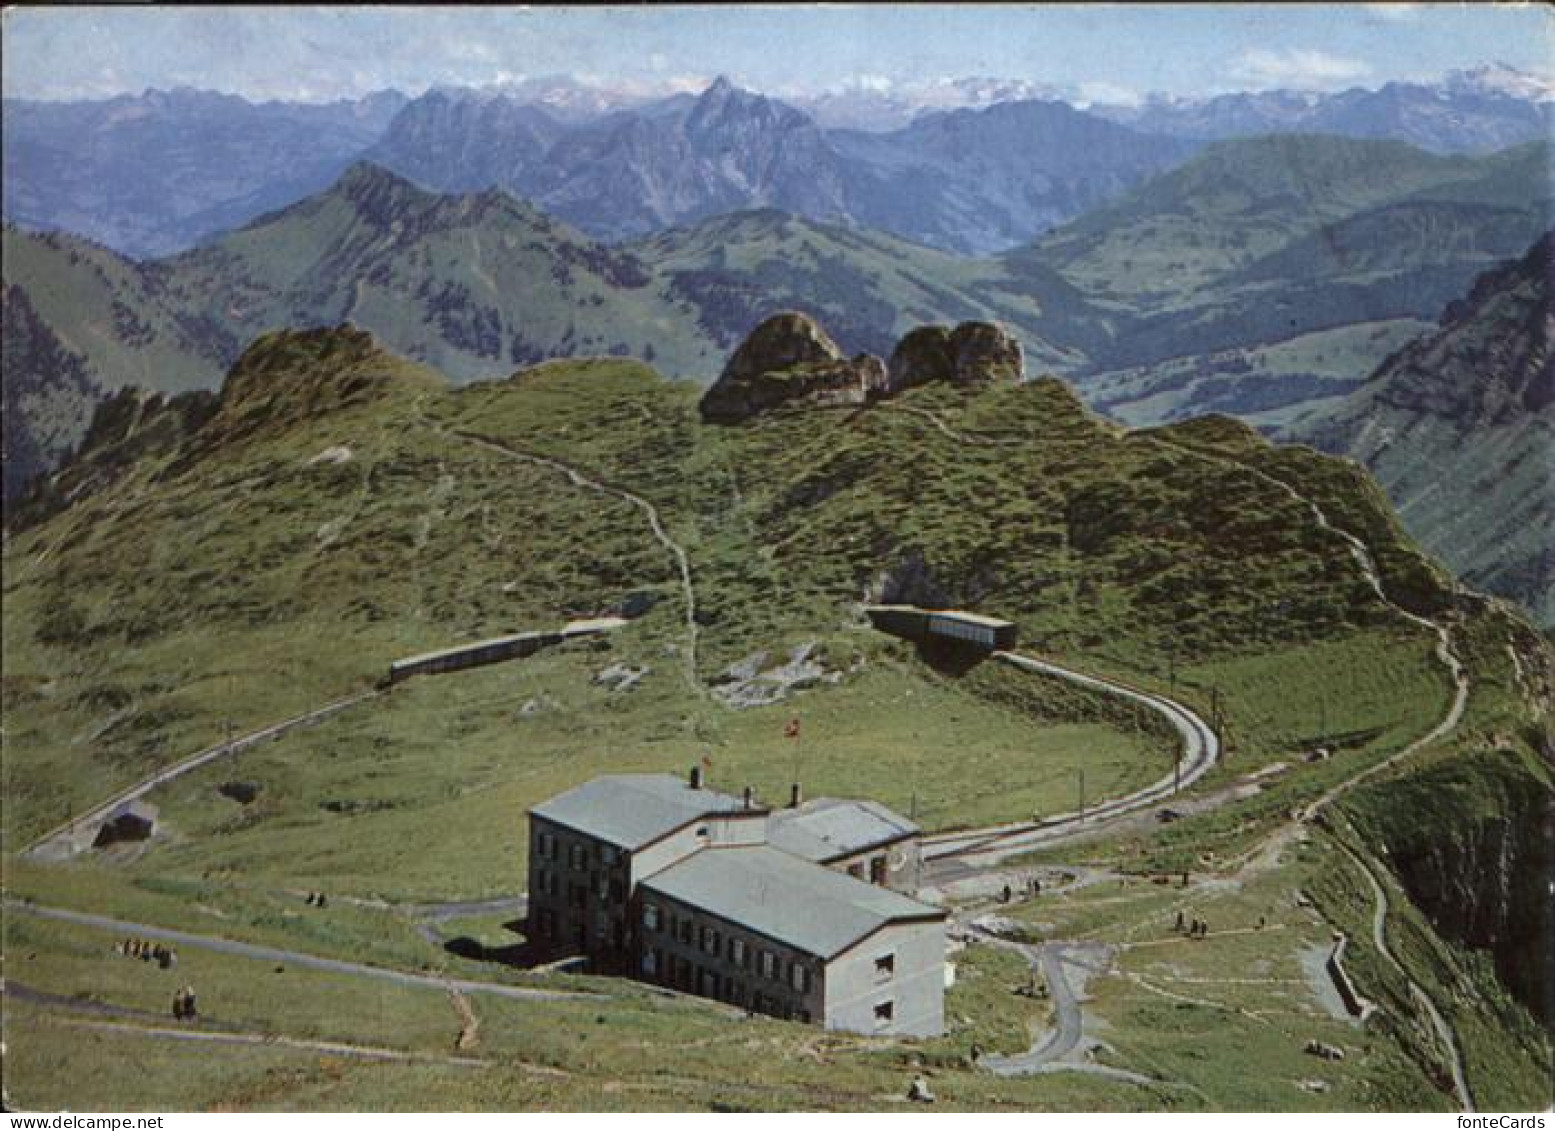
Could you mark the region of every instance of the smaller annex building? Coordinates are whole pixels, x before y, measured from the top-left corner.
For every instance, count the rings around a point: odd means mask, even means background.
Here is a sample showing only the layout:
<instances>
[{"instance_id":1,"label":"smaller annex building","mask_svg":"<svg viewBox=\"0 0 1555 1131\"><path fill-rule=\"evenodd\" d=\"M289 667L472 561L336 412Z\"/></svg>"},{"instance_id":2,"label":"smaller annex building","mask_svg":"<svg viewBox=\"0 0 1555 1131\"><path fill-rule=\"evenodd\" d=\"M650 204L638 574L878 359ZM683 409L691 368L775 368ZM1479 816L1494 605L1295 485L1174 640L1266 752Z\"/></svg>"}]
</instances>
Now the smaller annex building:
<instances>
[{"instance_id":1,"label":"smaller annex building","mask_svg":"<svg viewBox=\"0 0 1555 1131\"><path fill-rule=\"evenodd\" d=\"M529 936L538 951L552 956L583 955L596 967L771 1015L865 1033L926 1036L942 1033L946 912L904 894L916 890L921 865L920 832L910 821L873 802L823 798L800 804L797 787L790 807L775 812L756 803L749 789L740 799L703 788L698 770L685 780L669 775L615 775L597 778L535 807L530 811Z\"/></svg>"}]
</instances>

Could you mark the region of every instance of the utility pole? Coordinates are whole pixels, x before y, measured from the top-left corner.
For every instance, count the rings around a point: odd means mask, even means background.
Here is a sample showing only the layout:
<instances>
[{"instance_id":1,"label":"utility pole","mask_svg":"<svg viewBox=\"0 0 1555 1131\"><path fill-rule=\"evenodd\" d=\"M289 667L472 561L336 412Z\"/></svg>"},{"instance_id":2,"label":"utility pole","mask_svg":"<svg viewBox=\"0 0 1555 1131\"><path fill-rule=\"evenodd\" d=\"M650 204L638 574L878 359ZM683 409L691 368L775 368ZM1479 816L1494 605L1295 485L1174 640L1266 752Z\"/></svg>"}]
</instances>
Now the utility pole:
<instances>
[{"instance_id":1,"label":"utility pole","mask_svg":"<svg viewBox=\"0 0 1555 1131\"><path fill-rule=\"evenodd\" d=\"M1085 772L1083 767L1078 769L1078 807L1079 819L1083 820L1085 812Z\"/></svg>"}]
</instances>

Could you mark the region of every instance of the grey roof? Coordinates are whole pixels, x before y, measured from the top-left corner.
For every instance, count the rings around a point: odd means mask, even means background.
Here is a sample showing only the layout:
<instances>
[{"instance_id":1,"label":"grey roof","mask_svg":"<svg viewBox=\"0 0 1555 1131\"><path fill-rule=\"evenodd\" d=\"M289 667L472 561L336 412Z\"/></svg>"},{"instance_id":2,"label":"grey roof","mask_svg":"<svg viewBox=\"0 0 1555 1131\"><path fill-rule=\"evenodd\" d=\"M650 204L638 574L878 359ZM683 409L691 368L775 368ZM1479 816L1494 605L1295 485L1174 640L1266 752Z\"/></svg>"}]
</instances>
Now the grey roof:
<instances>
[{"instance_id":1,"label":"grey roof","mask_svg":"<svg viewBox=\"0 0 1555 1131\"><path fill-rule=\"evenodd\" d=\"M533 807L531 813L630 851L641 847L701 817L721 813L748 811L740 799L705 789L692 789L684 779L667 773L601 776Z\"/></svg>"},{"instance_id":2,"label":"grey roof","mask_svg":"<svg viewBox=\"0 0 1555 1131\"><path fill-rule=\"evenodd\" d=\"M891 921L943 918L946 912L890 890L855 879L768 846L707 847L657 873L639 885L646 891L660 893L820 958L830 959Z\"/></svg>"},{"instance_id":3,"label":"grey roof","mask_svg":"<svg viewBox=\"0 0 1555 1131\"><path fill-rule=\"evenodd\" d=\"M769 819L768 840L774 846L812 861L823 862L854 854L919 833L919 828L908 819L873 801L818 798L797 808L775 811Z\"/></svg>"}]
</instances>

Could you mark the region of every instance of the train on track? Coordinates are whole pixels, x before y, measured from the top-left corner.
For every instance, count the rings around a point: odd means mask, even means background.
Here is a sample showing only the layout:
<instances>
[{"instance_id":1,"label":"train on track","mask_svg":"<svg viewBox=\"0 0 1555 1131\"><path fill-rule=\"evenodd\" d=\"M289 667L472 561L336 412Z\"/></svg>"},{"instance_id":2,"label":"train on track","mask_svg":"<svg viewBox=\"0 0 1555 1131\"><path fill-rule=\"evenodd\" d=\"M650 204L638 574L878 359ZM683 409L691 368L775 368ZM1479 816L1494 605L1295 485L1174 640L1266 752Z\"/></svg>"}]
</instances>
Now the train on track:
<instances>
[{"instance_id":1,"label":"train on track","mask_svg":"<svg viewBox=\"0 0 1555 1131\"><path fill-rule=\"evenodd\" d=\"M989 652L1008 650L1016 645L1018 638L1018 626L1009 621L958 610L926 609L910 605L870 605L864 610L877 630L907 639L921 642L945 641Z\"/></svg>"}]
</instances>

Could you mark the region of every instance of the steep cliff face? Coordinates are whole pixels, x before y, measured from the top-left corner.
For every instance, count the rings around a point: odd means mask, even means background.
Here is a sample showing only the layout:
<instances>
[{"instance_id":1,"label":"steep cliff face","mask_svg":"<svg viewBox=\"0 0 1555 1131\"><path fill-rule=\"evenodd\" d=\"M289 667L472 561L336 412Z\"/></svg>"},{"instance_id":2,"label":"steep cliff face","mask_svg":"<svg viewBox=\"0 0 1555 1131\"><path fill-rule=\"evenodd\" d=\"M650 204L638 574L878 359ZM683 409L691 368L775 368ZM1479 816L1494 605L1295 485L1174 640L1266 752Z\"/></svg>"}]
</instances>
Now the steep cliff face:
<instances>
[{"instance_id":1,"label":"steep cliff face","mask_svg":"<svg viewBox=\"0 0 1555 1131\"><path fill-rule=\"evenodd\" d=\"M1555 553L1547 533L1555 521L1555 480L1548 455L1555 437L1555 307L1552 303L1552 279L1555 275L1555 233L1540 239L1524 256L1483 274L1465 296L1446 307L1438 330L1413 342L1385 361L1360 389L1331 410L1297 423L1288 437L1362 462L1386 489L1412 534L1471 584L1521 602L1545 626L1555 623Z\"/></svg>"},{"instance_id":2,"label":"steep cliff face","mask_svg":"<svg viewBox=\"0 0 1555 1131\"><path fill-rule=\"evenodd\" d=\"M7 510L7 526L16 531L42 521L84 497L100 493L134 469L137 463L170 453L205 424L217 409L217 396L202 389L170 396L128 385L97 404L82 441L58 471L35 480L28 491Z\"/></svg>"},{"instance_id":3,"label":"steep cliff face","mask_svg":"<svg viewBox=\"0 0 1555 1131\"><path fill-rule=\"evenodd\" d=\"M1454 944L1488 952L1499 979L1528 1010L1548 1025L1555 1024L1555 986L1547 950L1553 924L1549 882L1555 862L1555 807L1550 785L1511 749L1490 746L1432 769L1389 784L1385 803L1379 798L1364 807L1363 825L1381 841L1393 872L1439 934Z\"/></svg>"}]
</instances>

